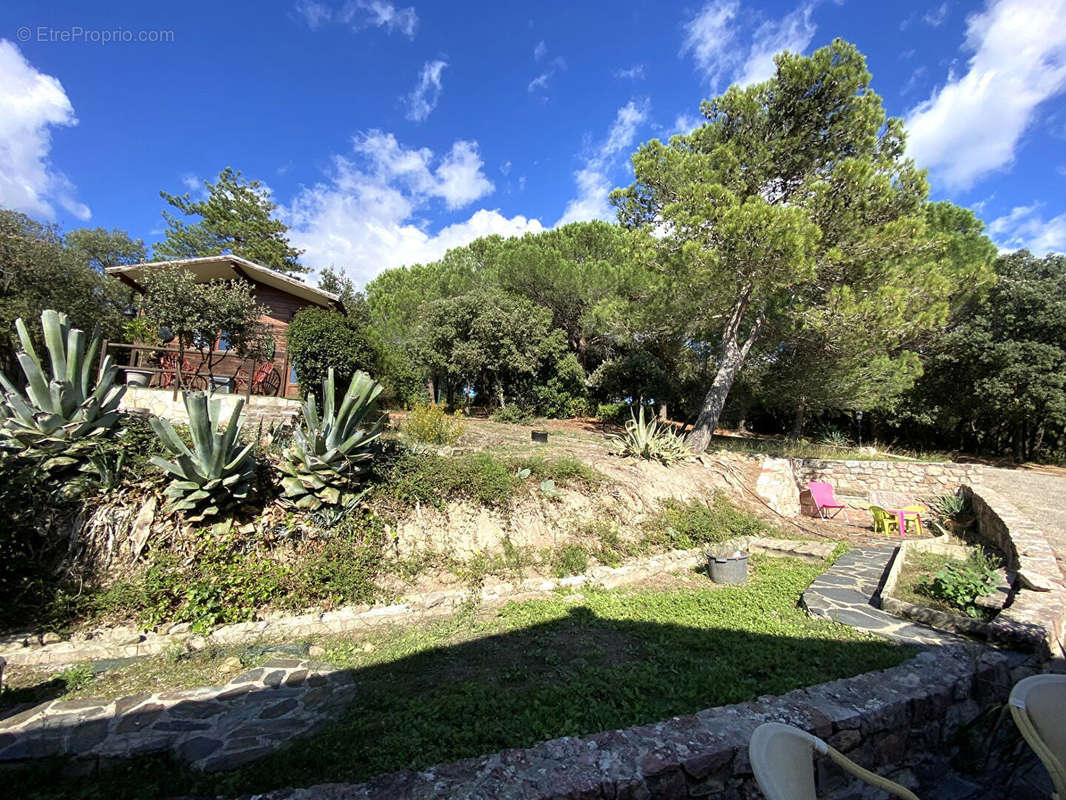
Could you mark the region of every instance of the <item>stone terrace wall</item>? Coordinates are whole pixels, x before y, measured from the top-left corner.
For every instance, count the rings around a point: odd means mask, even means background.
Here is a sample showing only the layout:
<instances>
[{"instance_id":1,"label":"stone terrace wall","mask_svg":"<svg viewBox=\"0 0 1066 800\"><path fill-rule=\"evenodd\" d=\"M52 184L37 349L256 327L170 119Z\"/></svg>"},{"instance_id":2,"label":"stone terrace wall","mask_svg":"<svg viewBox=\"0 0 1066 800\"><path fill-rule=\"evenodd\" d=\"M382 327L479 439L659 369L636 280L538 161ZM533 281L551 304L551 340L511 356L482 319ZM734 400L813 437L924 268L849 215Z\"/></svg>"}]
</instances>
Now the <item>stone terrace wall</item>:
<instances>
[{"instance_id":1,"label":"stone terrace wall","mask_svg":"<svg viewBox=\"0 0 1066 800\"><path fill-rule=\"evenodd\" d=\"M1032 640L1039 652L1046 656L1061 656L1066 650L1066 587L1053 550L1041 530L1000 494L981 486L967 486L962 489L976 516L978 537L1004 554L1008 569L1016 571L1021 588L1010 605L996 617L996 624L1009 627L1013 636Z\"/></svg>"},{"instance_id":2,"label":"stone terrace wall","mask_svg":"<svg viewBox=\"0 0 1066 800\"><path fill-rule=\"evenodd\" d=\"M792 459L791 463L798 485L804 490L809 481L823 481L831 483L838 494L866 496L872 491L891 491L910 492L920 496L934 496L952 492L962 485L978 483L983 467L971 464L846 460Z\"/></svg>"},{"instance_id":3,"label":"stone terrace wall","mask_svg":"<svg viewBox=\"0 0 1066 800\"><path fill-rule=\"evenodd\" d=\"M1005 702L1012 682L1022 676L1017 655L953 645L924 652L896 668L824 684L749 703L716 708L654 724L579 738L565 737L536 745L420 770L387 774L360 785L331 784L301 789L287 789L256 796L262 800L422 800L433 798L490 797L505 800L575 800L587 798L633 798L734 800L758 796L746 748L753 730L764 721L780 721L797 725L821 737L859 763L911 788L940 776L952 751L952 736L988 709ZM817 768L820 798L856 797L856 785L832 764L821 758Z\"/></svg>"}]
</instances>

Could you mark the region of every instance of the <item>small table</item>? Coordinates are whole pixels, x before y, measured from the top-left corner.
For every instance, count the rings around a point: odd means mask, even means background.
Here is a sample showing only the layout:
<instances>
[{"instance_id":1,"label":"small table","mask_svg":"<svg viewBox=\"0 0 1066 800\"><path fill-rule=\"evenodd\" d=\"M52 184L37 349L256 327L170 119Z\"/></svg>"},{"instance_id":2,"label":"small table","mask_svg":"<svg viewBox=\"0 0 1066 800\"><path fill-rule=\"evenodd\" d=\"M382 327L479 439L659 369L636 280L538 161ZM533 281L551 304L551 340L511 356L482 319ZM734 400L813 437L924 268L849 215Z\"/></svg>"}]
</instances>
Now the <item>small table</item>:
<instances>
[{"instance_id":1,"label":"small table","mask_svg":"<svg viewBox=\"0 0 1066 800\"><path fill-rule=\"evenodd\" d=\"M900 534L901 538L905 538L906 520L909 515L918 521L919 531L921 528L921 515L919 511L911 508L903 509L885 509L886 513L895 515L898 521Z\"/></svg>"}]
</instances>

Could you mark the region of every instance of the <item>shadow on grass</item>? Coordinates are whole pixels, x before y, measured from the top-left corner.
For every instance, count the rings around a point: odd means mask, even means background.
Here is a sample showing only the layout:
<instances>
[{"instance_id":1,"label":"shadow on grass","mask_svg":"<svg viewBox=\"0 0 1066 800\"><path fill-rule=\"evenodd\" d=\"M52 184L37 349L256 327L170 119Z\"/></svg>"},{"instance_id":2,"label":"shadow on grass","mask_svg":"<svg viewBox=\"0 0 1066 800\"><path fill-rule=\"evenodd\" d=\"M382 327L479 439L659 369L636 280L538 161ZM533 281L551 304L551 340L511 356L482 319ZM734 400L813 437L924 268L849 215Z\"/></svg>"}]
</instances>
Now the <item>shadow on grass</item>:
<instances>
[{"instance_id":1,"label":"shadow on grass","mask_svg":"<svg viewBox=\"0 0 1066 800\"><path fill-rule=\"evenodd\" d=\"M330 722L249 766L229 773L199 774L164 754L113 763L90 777L56 777L73 765L61 759L7 768L15 784L26 787L25 797L132 798L249 793L324 782L356 782L378 774L481 755L567 735L582 735L646 723L896 665L913 652L881 640L863 639L833 624L809 619L792 604L768 600L736 606L735 616L723 618L738 590L592 595L589 606L567 606L564 598L505 607L501 615L517 626L514 630L436 647L401 642L397 657L386 662L348 668L356 686L355 699ZM278 702L279 690L261 689L233 701L267 707ZM180 704L164 716L177 719L184 714Z\"/></svg>"}]
</instances>

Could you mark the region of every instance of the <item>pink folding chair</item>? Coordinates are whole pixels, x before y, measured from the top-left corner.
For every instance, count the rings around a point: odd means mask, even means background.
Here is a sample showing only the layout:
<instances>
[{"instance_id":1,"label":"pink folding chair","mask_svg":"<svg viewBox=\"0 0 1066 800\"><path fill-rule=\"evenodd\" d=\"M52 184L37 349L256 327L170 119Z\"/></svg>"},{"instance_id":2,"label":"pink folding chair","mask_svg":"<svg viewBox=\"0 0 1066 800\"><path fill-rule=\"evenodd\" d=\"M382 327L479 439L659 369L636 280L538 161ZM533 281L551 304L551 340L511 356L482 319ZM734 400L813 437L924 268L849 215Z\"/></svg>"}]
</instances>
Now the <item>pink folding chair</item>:
<instances>
[{"instance_id":1,"label":"pink folding chair","mask_svg":"<svg viewBox=\"0 0 1066 800\"><path fill-rule=\"evenodd\" d=\"M846 507L835 498L833 487L828 482L808 482L807 485L820 517L824 519L832 519L843 511L846 522L851 523L846 511Z\"/></svg>"}]
</instances>

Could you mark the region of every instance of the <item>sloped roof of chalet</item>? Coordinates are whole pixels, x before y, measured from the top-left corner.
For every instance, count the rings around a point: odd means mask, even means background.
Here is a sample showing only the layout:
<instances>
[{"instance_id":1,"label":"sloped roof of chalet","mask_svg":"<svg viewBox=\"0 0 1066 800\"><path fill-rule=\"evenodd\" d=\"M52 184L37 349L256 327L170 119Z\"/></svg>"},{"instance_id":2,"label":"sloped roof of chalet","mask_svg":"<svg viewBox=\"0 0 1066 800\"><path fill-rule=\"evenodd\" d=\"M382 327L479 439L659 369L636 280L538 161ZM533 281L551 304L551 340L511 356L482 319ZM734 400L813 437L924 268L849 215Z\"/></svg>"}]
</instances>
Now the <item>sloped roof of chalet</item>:
<instances>
[{"instance_id":1,"label":"sloped roof of chalet","mask_svg":"<svg viewBox=\"0 0 1066 800\"><path fill-rule=\"evenodd\" d=\"M221 254L213 256L177 260L148 262L130 265L110 267L105 270L106 274L116 277L139 291L143 292L140 281L145 272L157 268L181 268L193 274L198 282L243 278L272 288L326 308L343 309L340 298L334 294L309 285L299 280L236 255Z\"/></svg>"}]
</instances>

